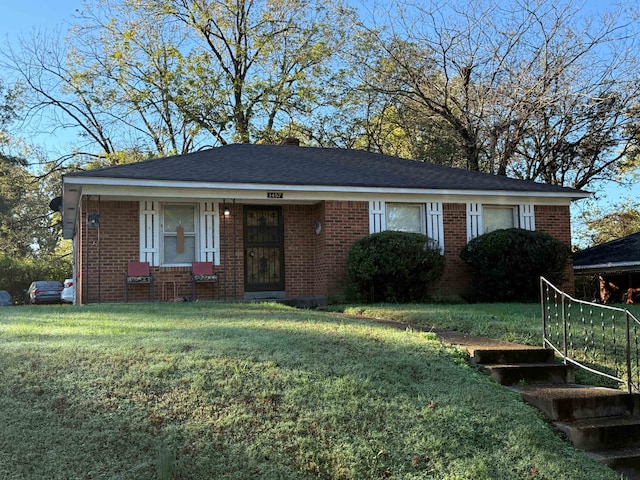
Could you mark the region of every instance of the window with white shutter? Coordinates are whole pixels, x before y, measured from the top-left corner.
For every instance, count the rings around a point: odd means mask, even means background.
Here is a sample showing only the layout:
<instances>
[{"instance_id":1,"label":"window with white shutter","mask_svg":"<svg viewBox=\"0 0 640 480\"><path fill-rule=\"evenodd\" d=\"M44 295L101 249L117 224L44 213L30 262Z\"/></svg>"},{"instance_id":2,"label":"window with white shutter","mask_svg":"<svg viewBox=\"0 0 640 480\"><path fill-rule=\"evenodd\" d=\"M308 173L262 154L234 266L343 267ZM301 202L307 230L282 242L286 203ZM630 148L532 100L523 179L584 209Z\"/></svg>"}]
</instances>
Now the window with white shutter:
<instances>
[{"instance_id":1,"label":"window with white shutter","mask_svg":"<svg viewBox=\"0 0 640 480\"><path fill-rule=\"evenodd\" d=\"M200 257L199 261L208 262L212 262L216 265L220 265L219 234L218 202L211 202L207 201L200 204Z\"/></svg>"},{"instance_id":2,"label":"window with white shutter","mask_svg":"<svg viewBox=\"0 0 640 480\"><path fill-rule=\"evenodd\" d=\"M430 202L426 204L427 236L437 242L442 252L444 252L444 234L442 206L442 202Z\"/></svg>"},{"instance_id":3,"label":"window with white shutter","mask_svg":"<svg viewBox=\"0 0 640 480\"><path fill-rule=\"evenodd\" d=\"M378 233L386 230L386 225L385 202L383 201L369 201L369 219L370 233Z\"/></svg>"},{"instance_id":4,"label":"window with white shutter","mask_svg":"<svg viewBox=\"0 0 640 480\"><path fill-rule=\"evenodd\" d=\"M520 228L531 231L535 231L535 206L532 204L520 204L519 207L519 212Z\"/></svg>"},{"instance_id":5,"label":"window with white shutter","mask_svg":"<svg viewBox=\"0 0 640 480\"><path fill-rule=\"evenodd\" d=\"M467 227L467 242L477 237L483 233L482 226L482 204L478 203L468 203L466 211Z\"/></svg>"},{"instance_id":6,"label":"window with white shutter","mask_svg":"<svg viewBox=\"0 0 640 480\"><path fill-rule=\"evenodd\" d=\"M442 207L442 202L421 203L369 201L370 233L378 233L385 230L391 230L413 232L425 234L438 243L441 249L444 250L444 237Z\"/></svg>"},{"instance_id":7,"label":"window with white shutter","mask_svg":"<svg viewBox=\"0 0 640 480\"><path fill-rule=\"evenodd\" d=\"M187 265L194 261L203 261L212 262L216 265L220 264L218 201L205 201L197 203L161 203L155 200L140 201L140 261L149 262L151 266L170 265Z\"/></svg>"},{"instance_id":8,"label":"window with white shutter","mask_svg":"<svg viewBox=\"0 0 640 480\"><path fill-rule=\"evenodd\" d=\"M160 231L158 217L158 212L159 202L151 200L140 201L140 250L139 261L148 262L152 266L160 266L159 251L159 239Z\"/></svg>"}]
</instances>

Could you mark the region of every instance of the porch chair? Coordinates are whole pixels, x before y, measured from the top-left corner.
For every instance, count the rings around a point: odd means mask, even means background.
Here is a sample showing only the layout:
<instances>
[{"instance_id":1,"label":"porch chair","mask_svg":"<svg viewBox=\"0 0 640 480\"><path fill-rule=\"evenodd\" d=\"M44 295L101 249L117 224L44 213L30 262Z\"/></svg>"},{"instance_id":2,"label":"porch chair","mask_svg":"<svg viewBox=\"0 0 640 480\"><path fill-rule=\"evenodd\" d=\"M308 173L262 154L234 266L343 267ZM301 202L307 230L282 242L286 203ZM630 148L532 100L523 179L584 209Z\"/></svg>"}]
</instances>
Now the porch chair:
<instances>
[{"instance_id":1,"label":"porch chair","mask_svg":"<svg viewBox=\"0 0 640 480\"><path fill-rule=\"evenodd\" d=\"M154 294L154 279L150 272L150 267L149 262L129 261L125 278L125 302L128 302L129 285L149 285L149 300L153 302Z\"/></svg>"},{"instance_id":2,"label":"porch chair","mask_svg":"<svg viewBox=\"0 0 640 480\"><path fill-rule=\"evenodd\" d=\"M210 262L192 262L192 297L194 301L196 298L196 283L212 283L212 299L214 298L215 286L218 280L218 275L213 272L213 264Z\"/></svg>"}]
</instances>

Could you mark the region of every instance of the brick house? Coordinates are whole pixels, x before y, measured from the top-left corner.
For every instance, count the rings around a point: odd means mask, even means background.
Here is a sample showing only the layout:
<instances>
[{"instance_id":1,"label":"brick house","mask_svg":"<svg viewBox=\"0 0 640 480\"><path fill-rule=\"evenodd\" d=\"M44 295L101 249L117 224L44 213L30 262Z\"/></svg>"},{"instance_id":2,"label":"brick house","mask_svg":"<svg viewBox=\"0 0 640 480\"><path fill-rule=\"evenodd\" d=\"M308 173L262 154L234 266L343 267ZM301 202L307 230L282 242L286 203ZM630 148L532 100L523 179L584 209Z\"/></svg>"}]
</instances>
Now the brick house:
<instances>
[{"instance_id":1,"label":"brick house","mask_svg":"<svg viewBox=\"0 0 640 480\"><path fill-rule=\"evenodd\" d=\"M228 300L272 298L298 300L311 304L340 299L346 289L345 259L352 242L370 233L391 229L423 232L438 242L444 253L447 268L434 293L440 298L457 297L467 292L470 277L458 253L471 238L497 228L517 227L545 231L568 244L571 240L569 203L589 195L585 191L507 178L355 150L300 147L295 140L278 145L235 144L187 154L95 170L66 174L63 179L63 237L74 240L74 269L77 303L116 302L125 301L125 274L129 260L148 262L154 279L154 301L192 296L191 262L212 262L219 279L216 285L196 284L196 298ZM149 291L140 284L129 291L129 301L147 301Z\"/></svg>"}]
</instances>

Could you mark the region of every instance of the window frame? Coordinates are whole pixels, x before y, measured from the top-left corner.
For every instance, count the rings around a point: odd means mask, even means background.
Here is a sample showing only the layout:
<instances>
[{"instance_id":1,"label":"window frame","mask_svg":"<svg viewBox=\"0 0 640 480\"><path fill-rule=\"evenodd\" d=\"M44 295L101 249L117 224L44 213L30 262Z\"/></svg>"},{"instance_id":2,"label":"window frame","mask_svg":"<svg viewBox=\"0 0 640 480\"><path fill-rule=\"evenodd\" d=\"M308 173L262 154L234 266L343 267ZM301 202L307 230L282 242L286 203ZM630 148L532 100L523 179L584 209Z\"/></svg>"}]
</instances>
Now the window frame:
<instances>
[{"instance_id":1,"label":"window frame","mask_svg":"<svg viewBox=\"0 0 640 480\"><path fill-rule=\"evenodd\" d=\"M386 202L385 207L385 230L389 230L409 232L420 233L427 236L427 227L425 207L425 203L411 202ZM396 206L405 207L418 207L420 214L420 232L415 232L412 230L395 230L389 227L389 213L390 207L398 207Z\"/></svg>"},{"instance_id":2,"label":"window frame","mask_svg":"<svg viewBox=\"0 0 640 480\"><path fill-rule=\"evenodd\" d=\"M200 220L199 204L195 202L164 202L160 204L159 220L159 262L161 267L171 267L190 266L194 262L198 261L200 249ZM176 237L176 232L165 232L165 209L172 206L189 206L193 207L193 218L194 232L185 232L185 237L189 237L194 239L194 257L191 261L179 263L167 263L165 259L165 237Z\"/></svg>"},{"instance_id":3,"label":"window frame","mask_svg":"<svg viewBox=\"0 0 640 480\"><path fill-rule=\"evenodd\" d=\"M491 230L487 230L486 226L487 224L486 220L486 216L487 210L491 211L504 210L510 210L511 212L512 226L506 228L520 228L520 209L519 205L506 205L486 204L482 204L482 234L490 233L491 232L505 227L497 228Z\"/></svg>"}]
</instances>

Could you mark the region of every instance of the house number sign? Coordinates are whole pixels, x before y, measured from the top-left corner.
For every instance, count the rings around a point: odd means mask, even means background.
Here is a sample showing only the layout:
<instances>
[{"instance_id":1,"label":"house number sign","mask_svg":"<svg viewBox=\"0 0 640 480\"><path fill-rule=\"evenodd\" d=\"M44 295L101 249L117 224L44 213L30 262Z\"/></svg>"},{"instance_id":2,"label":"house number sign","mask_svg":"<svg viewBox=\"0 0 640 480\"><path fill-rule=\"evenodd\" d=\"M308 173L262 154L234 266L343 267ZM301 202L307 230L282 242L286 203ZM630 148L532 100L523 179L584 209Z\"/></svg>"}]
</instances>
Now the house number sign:
<instances>
[{"instance_id":1,"label":"house number sign","mask_svg":"<svg viewBox=\"0 0 640 480\"><path fill-rule=\"evenodd\" d=\"M276 199L282 199L283 197L283 192L267 192L267 198Z\"/></svg>"}]
</instances>

